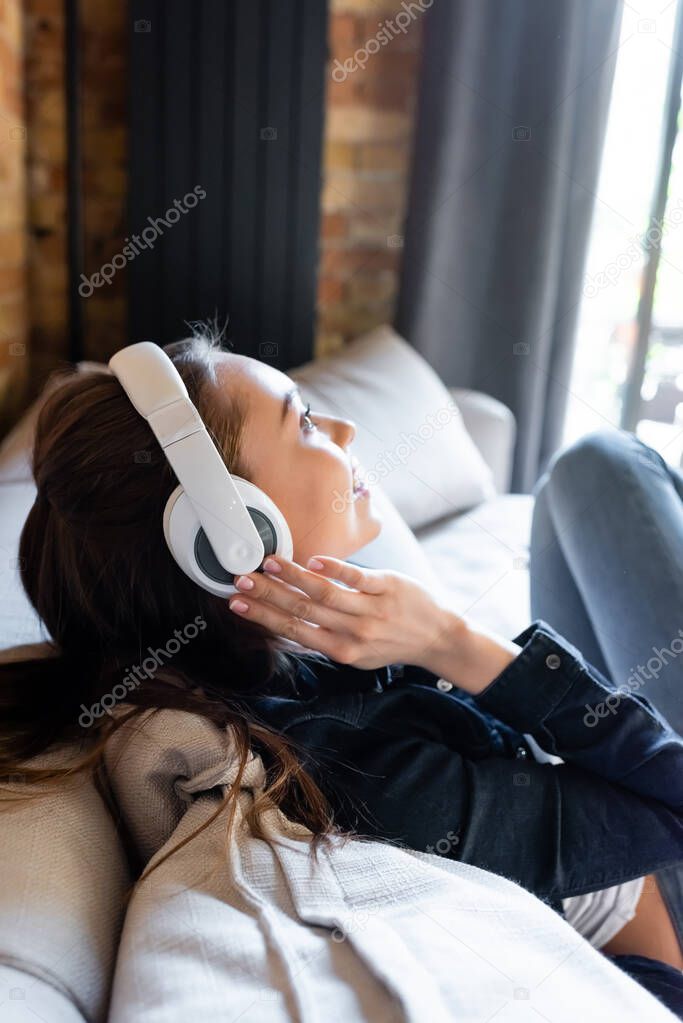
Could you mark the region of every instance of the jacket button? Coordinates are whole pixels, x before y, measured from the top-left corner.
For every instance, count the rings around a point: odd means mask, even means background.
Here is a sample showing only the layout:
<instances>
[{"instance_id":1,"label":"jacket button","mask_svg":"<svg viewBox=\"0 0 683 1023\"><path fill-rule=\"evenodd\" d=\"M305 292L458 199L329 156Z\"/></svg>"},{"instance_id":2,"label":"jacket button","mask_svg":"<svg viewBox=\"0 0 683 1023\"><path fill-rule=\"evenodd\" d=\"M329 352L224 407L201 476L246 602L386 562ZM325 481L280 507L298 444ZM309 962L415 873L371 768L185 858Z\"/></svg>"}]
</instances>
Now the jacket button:
<instances>
[{"instance_id":1,"label":"jacket button","mask_svg":"<svg viewBox=\"0 0 683 1023\"><path fill-rule=\"evenodd\" d=\"M516 750L515 755L517 759L525 759L528 755L526 748L520 745Z\"/></svg>"},{"instance_id":2,"label":"jacket button","mask_svg":"<svg viewBox=\"0 0 683 1023\"><path fill-rule=\"evenodd\" d=\"M546 658L546 664L549 669L554 670L559 668L561 664L561 660L559 656L554 653L550 653Z\"/></svg>"},{"instance_id":3,"label":"jacket button","mask_svg":"<svg viewBox=\"0 0 683 1023\"><path fill-rule=\"evenodd\" d=\"M449 692L454 688L453 684L448 681L441 678L437 681L436 685L439 690L443 692Z\"/></svg>"}]
</instances>

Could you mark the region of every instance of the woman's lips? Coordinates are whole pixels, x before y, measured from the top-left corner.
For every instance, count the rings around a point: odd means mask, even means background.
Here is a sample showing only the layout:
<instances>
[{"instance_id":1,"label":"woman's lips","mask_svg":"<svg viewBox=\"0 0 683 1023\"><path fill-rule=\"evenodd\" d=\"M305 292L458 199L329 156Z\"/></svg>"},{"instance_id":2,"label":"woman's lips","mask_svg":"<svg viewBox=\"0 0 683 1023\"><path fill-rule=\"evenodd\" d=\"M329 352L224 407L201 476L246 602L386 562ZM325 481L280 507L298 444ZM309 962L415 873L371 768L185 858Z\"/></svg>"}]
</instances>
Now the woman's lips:
<instances>
[{"instance_id":1,"label":"woman's lips","mask_svg":"<svg viewBox=\"0 0 683 1023\"><path fill-rule=\"evenodd\" d=\"M360 464L356 458L352 456L351 460L353 487L353 494L355 498L368 496L370 492L368 487L360 471Z\"/></svg>"}]
</instances>

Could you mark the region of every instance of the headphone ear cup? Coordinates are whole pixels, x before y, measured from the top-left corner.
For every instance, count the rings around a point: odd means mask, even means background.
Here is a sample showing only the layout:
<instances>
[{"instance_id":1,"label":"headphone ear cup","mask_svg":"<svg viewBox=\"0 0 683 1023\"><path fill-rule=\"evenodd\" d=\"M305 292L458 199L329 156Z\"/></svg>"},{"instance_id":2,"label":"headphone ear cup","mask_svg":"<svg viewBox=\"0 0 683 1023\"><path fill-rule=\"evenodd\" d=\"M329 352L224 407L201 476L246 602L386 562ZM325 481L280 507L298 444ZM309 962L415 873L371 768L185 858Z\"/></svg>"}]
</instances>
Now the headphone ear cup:
<instances>
[{"instance_id":1,"label":"headphone ear cup","mask_svg":"<svg viewBox=\"0 0 683 1023\"><path fill-rule=\"evenodd\" d=\"M264 545L264 557L270 554L279 554L286 558L291 559L293 551L293 545L291 533L285 518L278 507L266 493L252 483L232 474L232 479L237 489L239 496L244 503Z\"/></svg>"},{"instance_id":2,"label":"headphone ear cup","mask_svg":"<svg viewBox=\"0 0 683 1023\"><path fill-rule=\"evenodd\" d=\"M164 509L163 526L167 545L175 561L186 575L207 591L220 596L227 596L238 591L234 585L234 575L220 564L204 531L193 507L182 486L178 486L170 496ZM256 527L264 547L264 556L275 553L291 560L293 549L291 533L284 517L273 501L262 491L248 481L236 476L232 476L239 495Z\"/></svg>"}]
</instances>

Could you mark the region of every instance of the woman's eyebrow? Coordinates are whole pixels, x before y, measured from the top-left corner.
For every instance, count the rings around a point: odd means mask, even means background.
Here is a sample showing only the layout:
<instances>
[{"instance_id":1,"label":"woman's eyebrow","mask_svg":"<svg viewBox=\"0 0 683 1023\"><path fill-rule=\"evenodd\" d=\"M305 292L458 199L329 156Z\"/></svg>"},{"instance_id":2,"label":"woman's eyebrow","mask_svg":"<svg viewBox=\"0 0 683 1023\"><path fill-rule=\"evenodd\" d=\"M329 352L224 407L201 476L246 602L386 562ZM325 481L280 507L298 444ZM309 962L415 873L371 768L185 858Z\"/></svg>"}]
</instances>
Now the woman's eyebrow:
<instances>
[{"instance_id":1,"label":"woman's eyebrow","mask_svg":"<svg viewBox=\"0 0 683 1023\"><path fill-rule=\"evenodd\" d=\"M296 386L285 394L281 411L281 425L285 419L293 398L299 393L299 388Z\"/></svg>"}]
</instances>

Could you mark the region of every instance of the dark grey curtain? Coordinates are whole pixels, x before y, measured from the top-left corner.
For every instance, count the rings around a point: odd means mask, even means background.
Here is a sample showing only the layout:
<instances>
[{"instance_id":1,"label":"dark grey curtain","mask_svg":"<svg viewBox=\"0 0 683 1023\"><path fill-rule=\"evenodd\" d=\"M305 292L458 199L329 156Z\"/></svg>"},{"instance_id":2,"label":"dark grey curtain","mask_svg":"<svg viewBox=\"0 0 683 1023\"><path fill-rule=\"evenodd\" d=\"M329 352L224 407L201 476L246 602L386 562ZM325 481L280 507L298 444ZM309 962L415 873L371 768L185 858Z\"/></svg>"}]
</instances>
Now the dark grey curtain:
<instances>
[{"instance_id":1,"label":"dark grey curtain","mask_svg":"<svg viewBox=\"0 0 683 1023\"><path fill-rule=\"evenodd\" d=\"M481 389L505 402L516 415L519 428L512 489L529 490L559 442L568 393L574 335L582 285L583 270L619 40L622 5L618 0L435 0L425 17L425 34L397 328L426 357L447 384Z\"/></svg>"}]
</instances>

